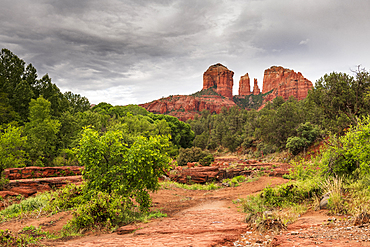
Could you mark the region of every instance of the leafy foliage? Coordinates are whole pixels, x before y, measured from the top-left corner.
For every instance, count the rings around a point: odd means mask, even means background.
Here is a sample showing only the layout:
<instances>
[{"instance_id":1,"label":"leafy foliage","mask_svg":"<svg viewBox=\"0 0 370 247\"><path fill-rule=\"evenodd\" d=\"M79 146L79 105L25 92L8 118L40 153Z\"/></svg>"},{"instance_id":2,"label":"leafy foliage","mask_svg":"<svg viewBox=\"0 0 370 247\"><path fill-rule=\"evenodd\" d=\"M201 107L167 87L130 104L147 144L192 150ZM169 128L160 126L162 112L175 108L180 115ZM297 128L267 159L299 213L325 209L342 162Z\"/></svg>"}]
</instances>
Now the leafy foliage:
<instances>
[{"instance_id":1,"label":"leafy foliage","mask_svg":"<svg viewBox=\"0 0 370 247\"><path fill-rule=\"evenodd\" d=\"M192 147L192 148L183 149L182 147L180 150L179 155L177 159L178 164L181 166L185 165L189 162L198 162L202 164L203 165L210 165L214 160L214 158L212 154L206 151L202 151L201 149L196 147Z\"/></svg>"},{"instance_id":2,"label":"leafy foliage","mask_svg":"<svg viewBox=\"0 0 370 247\"><path fill-rule=\"evenodd\" d=\"M106 228L110 229L114 226L131 223L134 219L133 202L129 198L122 195L110 194L106 192L99 191L87 202L83 204L79 204L74 212L72 220L68 222L66 228L70 227L72 230L77 231L81 229L102 228Z\"/></svg>"},{"instance_id":3,"label":"leafy foliage","mask_svg":"<svg viewBox=\"0 0 370 247\"><path fill-rule=\"evenodd\" d=\"M26 124L25 128L28 138L28 151L30 155L32 160L39 160L45 158L50 161L56 154L56 148L57 134L60 128L60 122L51 118L51 103L43 98L44 97L40 97L36 100L32 99L30 105L30 115L29 120L31 121Z\"/></svg>"},{"instance_id":4,"label":"leafy foliage","mask_svg":"<svg viewBox=\"0 0 370 247\"><path fill-rule=\"evenodd\" d=\"M368 113L370 109L369 98L368 96L370 91L370 73L360 68L356 71L356 76L355 78L347 74L334 72L329 74L326 74L316 82L315 86L309 94L308 99L313 102L319 107L320 107L325 115L323 121L323 125L330 130L337 132L342 132L351 124L357 123L355 118Z\"/></svg>"},{"instance_id":5,"label":"leafy foliage","mask_svg":"<svg viewBox=\"0 0 370 247\"><path fill-rule=\"evenodd\" d=\"M84 130L78 151L78 156L79 162L85 166L83 173L83 177L86 181L86 194L91 197L98 191L109 193L114 193L128 197L135 197L143 211L147 211L151 203L148 191L154 191L159 188L158 179L168 169L170 160L163 150L169 146L168 138L163 136L149 137L135 137L132 145L128 145L125 141L125 137L121 131L108 131L100 137L97 131L88 128Z\"/></svg>"},{"instance_id":6,"label":"leafy foliage","mask_svg":"<svg viewBox=\"0 0 370 247\"><path fill-rule=\"evenodd\" d=\"M320 133L320 130L318 126L313 125L309 122L307 122L303 124L300 124L297 130L297 135L299 136L289 137L287 140L286 148L290 150L291 151L293 155L297 155L300 152L305 148L307 148L310 144L314 142Z\"/></svg>"}]
</instances>

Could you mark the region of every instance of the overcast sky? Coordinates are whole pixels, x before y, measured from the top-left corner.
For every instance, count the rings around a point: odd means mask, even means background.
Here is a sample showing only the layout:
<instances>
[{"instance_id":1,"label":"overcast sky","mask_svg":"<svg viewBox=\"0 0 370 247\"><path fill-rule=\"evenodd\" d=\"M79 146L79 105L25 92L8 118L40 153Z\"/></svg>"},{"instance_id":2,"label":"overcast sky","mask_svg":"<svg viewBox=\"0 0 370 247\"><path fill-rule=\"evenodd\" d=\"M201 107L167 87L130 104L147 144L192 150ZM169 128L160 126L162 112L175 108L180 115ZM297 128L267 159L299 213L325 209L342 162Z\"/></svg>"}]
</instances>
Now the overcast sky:
<instances>
[{"instance_id":1,"label":"overcast sky","mask_svg":"<svg viewBox=\"0 0 370 247\"><path fill-rule=\"evenodd\" d=\"M334 71L349 73L360 65L370 70L370 0L309 0L196 0L49 0L0 0L0 47L9 49L28 63L32 63L36 68L40 77L47 73L62 91L71 91L87 97L91 103L107 102L116 105L136 104L143 103L171 95L188 94L201 90L203 73L212 64L221 63L234 72L234 94L237 94L240 76L248 72L251 78L257 78L261 89L264 70L274 65L280 66L302 72L303 76L314 82L326 73Z\"/></svg>"}]
</instances>

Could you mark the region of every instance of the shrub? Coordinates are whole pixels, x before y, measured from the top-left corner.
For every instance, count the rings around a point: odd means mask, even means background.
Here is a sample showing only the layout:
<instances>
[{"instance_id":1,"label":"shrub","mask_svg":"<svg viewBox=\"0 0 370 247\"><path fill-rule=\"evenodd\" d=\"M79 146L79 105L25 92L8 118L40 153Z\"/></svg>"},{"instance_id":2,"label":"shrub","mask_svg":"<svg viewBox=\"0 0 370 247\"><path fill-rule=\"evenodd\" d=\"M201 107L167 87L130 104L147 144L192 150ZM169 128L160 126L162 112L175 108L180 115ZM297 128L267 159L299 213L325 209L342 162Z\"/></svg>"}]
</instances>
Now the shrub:
<instances>
[{"instance_id":1,"label":"shrub","mask_svg":"<svg viewBox=\"0 0 370 247\"><path fill-rule=\"evenodd\" d=\"M109 194L105 192L98 192L91 200L83 204L78 206L76 210L73 212L73 216L72 220L68 223L66 228L71 228L71 230L78 231L81 229L90 229L96 227L103 229L105 228L110 230L112 226L117 226L123 224L127 224L135 220L134 206L131 200L121 195L121 196L114 194Z\"/></svg>"},{"instance_id":2,"label":"shrub","mask_svg":"<svg viewBox=\"0 0 370 247\"><path fill-rule=\"evenodd\" d=\"M193 147L191 148L187 148L185 149L181 148L179 152L179 157L178 155L177 161L180 166L186 165L189 162L199 162L203 165L210 165L214 160L214 158L212 154L207 151L203 151L199 148L197 147Z\"/></svg>"},{"instance_id":3,"label":"shrub","mask_svg":"<svg viewBox=\"0 0 370 247\"><path fill-rule=\"evenodd\" d=\"M25 213L29 213L33 211L38 210L45 207L48 203L51 197L50 193L42 193L34 197L30 197L24 200L17 204L14 204L8 207L1 211L0 212L0 219L5 220L17 217Z\"/></svg>"},{"instance_id":4,"label":"shrub","mask_svg":"<svg viewBox=\"0 0 370 247\"><path fill-rule=\"evenodd\" d=\"M300 203L316 196L321 195L321 190L318 182L314 180L308 180L304 181L301 181L294 183L289 182L289 183L275 187L277 188L267 187L265 188L260 195L263 199L265 204L274 207L278 206L279 207L283 206L287 203L290 204Z\"/></svg>"},{"instance_id":5,"label":"shrub","mask_svg":"<svg viewBox=\"0 0 370 247\"><path fill-rule=\"evenodd\" d=\"M63 188L56 191L51 194L51 198L49 203L46 206L44 210L46 211L57 212L66 210L74 208L79 205L86 203L83 192L84 192L85 188L85 182L81 185L69 184Z\"/></svg>"},{"instance_id":6,"label":"shrub","mask_svg":"<svg viewBox=\"0 0 370 247\"><path fill-rule=\"evenodd\" d=\"M319 127L310 123L311 122L307 122L299 125L297 129L297 135L299 136L289 137L287 140L286 147L293 155L297 155L299 153L305 148L307 147L316 140L316 138L320 135L321 131Z\"/></svg>"},{"instance_id":7,"label":"shrub","mask_svg":"<svg viewBox=\"0 0 370 247\"><path fill-rule=\"evenodd\" d=\"M307 145L308 141L304 138L298 137L289 137L287 140L286 148L294 155L296 155L302 151Z\"/></svg>"},{"instance_id":8,"label":"shrub","mask_svg":"<svg viewBox=\"0 0 370 247\"><path fill-rule=\"evenodd\" d=\"M169 145L169 141L168 137L162 136L156 136L147 138L142 136L134 137L134 144L128 145L125 141L125 134L119 131L108 131L101 136L98 132L91 129L85 129L80 140L80 146L77 152L79 163L85 167L82 173L84 180L86 180L85 193L87 199L91 198L98 192L114 193L129 198L134 198L140 205L141 211L146 211L149 209L151 202L149 191L156 191L159 187L158 178L166 173L169 168L170 159L164 151Z\"/></svg>"}]
</instances>

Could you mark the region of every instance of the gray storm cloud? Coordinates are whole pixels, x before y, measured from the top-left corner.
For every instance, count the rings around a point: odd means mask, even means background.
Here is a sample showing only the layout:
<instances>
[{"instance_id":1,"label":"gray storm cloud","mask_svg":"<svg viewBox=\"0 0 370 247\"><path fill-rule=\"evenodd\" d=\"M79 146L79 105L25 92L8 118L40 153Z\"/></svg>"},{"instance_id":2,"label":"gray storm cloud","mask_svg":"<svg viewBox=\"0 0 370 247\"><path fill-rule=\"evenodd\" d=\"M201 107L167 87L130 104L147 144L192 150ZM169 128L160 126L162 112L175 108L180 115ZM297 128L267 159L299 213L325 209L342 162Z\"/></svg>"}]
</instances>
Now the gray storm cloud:
<instances>
[{"instance_id":1,"label":"gray storm cloud","mask_svg":"<svg viewBox=\"0 0 370 247\"><path fill-rule=\"evenodd\" d=\"M280 65L302 72L305 77L313 81L332 71L340 71L347 72L359 65L370 68L368 43L370 22L368 15L370 8L370 2L365 0L351 1L330 0L326 1L310 1L296 0L278 1L206 0L172 1L168 0L148 1L109 0L105 1L65 1L25 0L13 1L3 0L0 9L0 46L12 51L28 63L32 63L37 69L40 76L47 73L62 91L70 90L85 96L93 103L105 102L122 105L148 102L164 96L179 94L189 94L200 90L202 86L202 75L209 65L220 62L235 72L234 81L234 90L236 94L239 77L247 72L262 83L263 70L273 65Z\"/></svg>"}]
</instances>

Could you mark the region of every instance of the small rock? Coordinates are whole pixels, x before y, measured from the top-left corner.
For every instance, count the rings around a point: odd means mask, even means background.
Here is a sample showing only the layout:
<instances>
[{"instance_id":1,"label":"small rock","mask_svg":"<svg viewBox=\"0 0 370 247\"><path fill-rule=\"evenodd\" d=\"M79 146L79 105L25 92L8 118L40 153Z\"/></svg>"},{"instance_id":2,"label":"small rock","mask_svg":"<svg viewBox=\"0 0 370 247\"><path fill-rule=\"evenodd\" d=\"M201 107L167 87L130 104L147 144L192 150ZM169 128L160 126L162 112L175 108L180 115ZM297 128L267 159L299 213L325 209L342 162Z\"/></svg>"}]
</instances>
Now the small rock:
<instances>
[{"instance_id":1,"label":"small rock","mask_svg":"<svg viewBox=\"0 0 370 247\"><path fill-rule=\"evenodd\" d=\"M320 202L319 207L320 205L320 209L327 209L329 197L324 197Z\"/></svg>"},{"instance_id":2,"label":"small rock","mask_svg":"<svg viewBox=\"0 0 370 247\"><path fill-rule=\"evenodd\" d=\"M298 232L292 232L289 234L294 235L298 235L300 233Z\"/></svg>"}]
</instances>

